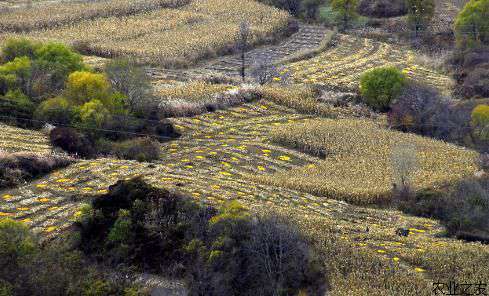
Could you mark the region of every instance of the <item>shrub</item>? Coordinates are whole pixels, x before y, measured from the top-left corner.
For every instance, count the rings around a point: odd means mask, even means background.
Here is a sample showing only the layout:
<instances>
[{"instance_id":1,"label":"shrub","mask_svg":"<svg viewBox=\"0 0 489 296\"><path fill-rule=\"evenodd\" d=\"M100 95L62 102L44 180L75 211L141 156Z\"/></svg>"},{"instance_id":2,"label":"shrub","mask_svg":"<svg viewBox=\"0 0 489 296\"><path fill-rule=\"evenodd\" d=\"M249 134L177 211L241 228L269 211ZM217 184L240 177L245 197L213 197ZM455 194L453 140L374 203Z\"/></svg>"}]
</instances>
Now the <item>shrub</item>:
<instances>
[{"instance_id":1,"label":"shrub","mask_svg":"<svg viewBox=\"0 0 489 296\"><path fill-rule=\"evenodd\" d=\"M440 95L434 88L414 83L409 83L403 90L392 105L388 115L388 122L390 127L407 132L412 132L442 140L472 147L480 148L474 145L471 133L471 113L476 103L471 101L467 101L455 103Z\"/></svg>"},{"instance_id":2,"label":"shrub","mask_svg":"<svg viewBox=\"0 0 489 296\"><path fill-rule=\"evenodd\" d=\"M470 0L464 7L457 17L455 23L455 31L458 45L461 47L472 47L489 44L489 0Z\"/></svg>"},{"instance_id":3,"label":"shrub","mask_svg":"<svg viewBox=\"0 0 489 296\"><path fill-rule=\"evenodd\" d=\"M27 226L20 222L15 221L11 219L0 219L0 278L9 281L14 281L20 267L35 252L37 247L35 239L29 231Z\"/></svg>"},{"instance_id":4,"label":"shrub","mask_svg":"<svg viewBox=\"0 0 489 296\"><path fill-rule=\"evenodd\" d=\"M362 74L360 84L360 92L366 104L380 111L387 111L392 101L398 96L406 82L406 79L403 73L396 68L392 67L382 67L370 70Z\"/></svg>"},{"instance_id":5,"label":"shrub","mask_svg":"<svg viewBox=\"0 0 489 296\"><path fill-rule=\"evenodd\" d=\"M1 62L9 62L13 60L18 57L27 57L31 59L35 58L35 52L40 46L40 44L31 41L27 39L8 39L5 43L1 51Z\"/></svg>"},{"instance_id":6,"label":"shrub","mask_svg":"<svg viewBox=\"0 0 489 296\"><path fill-rule=\"evenodd\" d=\"M66 98L62 97L55 97L44 101L39 105L35 112L34 117L38 120L45 121L54 124L66 125L72 122L74 114L71 105Z\"/></svg>"},{"instance_id":7,"label":"shrub","mask_svg":"<svg viewBox=\"0 0 489 296\"><path fill-rule=\"evenodd\" d=\"M489 105L477 105L472 112L472 124L475 126L487 126L489 123Z\"/></svg>"},{"instance_id":8,"label":"shrub","mask_svg":"<svg viewBox=\"0 0 489 296\"><path fill-rule=\"evenodd\" d=\"M410 83L400 92L395 101L391 106L388 116L389 126L406 132L414 132L422 134L429 134L429 130L437 128L429 125L433 124L432 118L434 113L447 113L449 106L443 97L439 94L437 90L431 87L415 83Z\"/></svg>"},{"instance_id":9,"label":"shrub","mask_svg":"<svg viewBox=\"0 0 489 296\"><path fill-rule=\"evenodd\" d=\"M475 240L489 241L489 180L485 177L480 179L476 178L470 178L462 180L452 186L446 187L436 191L430 190L421 191L409 199L398 204L399 209L408 213L420 216L439 219L446 227L449 235L464 239Z\"/></svg>"},{"instance_id":10,"label":"shrub","mask_svg":"<svg viewBox=\"0 0 489 296\"><path fill-rule=\"evenodd\" d=\"M62 127L58 127L53 129L50 133L50 140L53 146L58 147L69 153L78 155L82 157L88 157L93 156L95 152L93 148L92 144L89 139L85 136L77 132L75 129Z\"/></svg>"},{"instance_id":11,"label":"shrub","mask_svg":"<svg viewBox=\"0 0 489 296\"><path fill-rule=\"evenodd\" d=\"M457 83L458 87L455 89L455 93L466 98L470 98L476 96L480 96L484 97L488 95L489 91L487 85L487 81L489 74L489 48L485 47L479 47L475 48L458 48L447 62L448 67Z\"/></svg>"},{"instance_id":12,"label":"shrub","mask_svg":"<svg viewBox=\"0 0 489 296\"><path fill-rule=\"evenodd\" d=\"M107 109L102 102L96 99L94 99L82 105L79 109L80 122L83 127L93 129L100 129L104 127L111 118L111 113ZM91 134L95 134L95 132Z\"/></svg>"},{"instance_id":13,"label":"shrub","mask_svg":"<svg viewBox=\"0 0 489 296\"><path fill-rule=\"evenodd\" d=\"M65 96L75 104L81 105L90 101L91 100L99 100L105 103L110 95L110 85L106 78L104 74L97 74L89 72L83 71L78 71L70 74L68 78L66 83Z\"/></svg>"},{"instance_id":14,"label":"shrub","mask_svg":"<svg viewBox=\"0 0 489 296\"><path fill-rule=\"evenodd\" d=\"M247 209L235 201L227 203L218 213L214 208L201 205L187 197L173 194L168 191L151 187L137 177L128 181L120 181L109 189L109 193L100 198L93 199L90 219L86 219L87 223L79 223L82 233L82 246L86 252L97 255L114 264L123 262L135 264L153 272L169 272L175 275L185 275L191 295L297 295L300 290L308 291L308 295L324 295L326 287L326 277L323 265L316 258L315 251L304 236L293 225L286 223L286 219L270 217L253 217ZM126 256L118 256L114 250L120 250L121 246L125 248ZM127 233L131 233L129 240Z\"/></svg>"},{"instance_id":15,"label":"shrub","mask_svg":"<svg viewBox=\"0 0 489 296\"><path fill-rule=\"evenodd\" d=\"M0 188L10 187L20 185L20 184L44 174L46 174L55 169L69 165L73 160L68 157L53 155L40 155L32 153L10 153L0 152Z\"/></svg>"},{"instance_id":16,"label":"shrub","mask_svg":"<svg viewBox=\"0 0 489 296\"><path fill-rule=\"evenodd\" d=\"M72 245L66 242L67 237L54 241L49 241L41 246L23 223L6 219L0 221L0 295L28 295L33 296L56 295L124 295L124 291L130 288L133 292L137 292L137 287L128 281L120 280L111 276L107 276L88 265L81 253L73 249ZM10 294L3 294L6 290ZM104 285L98 284L104 281Z\"/></svg>"},{"instance_id":17,"label":"shrub","mask_svg":"<svg viewBox=\"0 0 489 296\"><path fill-rule=\"evenodd\" d=\"M181 265L185 259L184 247L188 241L188 236L205 226L201 219L207 220L214 211L198 205L189 198L161 189L153 188L139 178L126 181L120 181L109 188L109 193L92 202L92 208L82 223L77 224L81 231L82 237L82 249L89 254L100 256L113 264L127 263L143 267L154 272L165 271L181 273ZM124 256L118 256L122 246L125 250Z\"/></svg>"},{"instance_id":18,"label":"shrub","mask_svg":"<svg viewBox=\"0 0 489 296\"><path fill-rule=\"evenodd\" d=\"M477 135L482 139L489 139L489 105L477 105L473 110L471 114L472 124L474 128Z\"/></svg>"},{"instance_id":19,"label":"shrub","mask_svg":"<svg viewBox=\"0 0 489 296\"><path fill-rule=\"evenodd\" d=\"M466 97L473 97L478 96L485 97L489 97L489 63L479 65L472 71L469 72L463 82L459 91Z\"/></svg>"},{"instance_id":20,"label":"shrub","mask_svg":"<svg viewBox=\"0 0 489 296\"><path fill-rule=\"evenodd\" d=\"M482 239L489 241L489 193L488 180L467 179L459 183L449 194L445 204L445 210L446 220L444 223L447 227L449 234L460 237Z\"/></svg>"},{"instance_id":21,"label":"shrub","mask_svg":"<svg viewBox=\"0 0 489 296\"><path fill-rule=\"evenodd\" d=\"M6 118L0 118L0 120L14 123L20 126L25 127L32 127L32 122L27 120L32 118L34 110L34 103L31 102L27 96L22 93L19 89L8 91L4 96L0 96L0 114Z\"/></svg>"},{"instance_id":22,"label":"shrub","mask_svg":"<svg viewBox=\"0 0 489 296\"><path fill-rule=\"evenodd\" d=\"M141 162L147 162L160 159L161 150L159 142L158 142L146 137L147 138L137 138L114 144L113 149L115 155L120 158L125 159L132 159L137 160Z\"/></svg>"},{"instance_id":23,"label":"shrub","mask_svg":"<svg viewBox=\"0 0 489 296\"><path fill-rule=\"evenodd\" d=\"M135 61L128 59L114 59L105 66L105 73L113 88L127 97L127 103L131 112L138 116L147 117L155 110L156 105L156 101L152 94L152 87L149 79L143 67L137 65Z\"/></svg>"},{"instance_id":24,"label":"shrub","mask_svg":"<svg viewBox=\"0 0 489 296\"><path fill-rule=\"evenodd\" d=\"M408 11L406 1L404 0L396 0L392 1L384 0L361 0L358 6L358 11L361 15L380 18L384 18L400 16L407 14Z\"/></svg>"},{"instance_id":25,"label":"shrub","mask_svg":"<svg viewBox=\"0 0 489 296\"><path fill-rule=\"evenodd\" d=\"M4 64L5 65L0 66L0 94L4 93L10 90L20 89L26 93L31 92L28 86L31 76L31 60L26 57L18 57L14 59L14 60Z\"/></svg>"},{"instance_id":26,"label":"shrub","mask_svg":"<svg viewBox=\"0 0 489 296\"><path fill-rule=\"evenodd\" d=\"M232 201L223 206L219 214L209 220L210 232L209 242L203 245L196 241L192 241L188 249L191 254L192 267L188 280L191 294L199 293L213 295L297 295L300 290L307 290L309 295L323 295L326 289L324 268L315 257L314 252L310 247L307 241L292 224L287 223L285 219L271 216L257 217L252 218L249 212L236 201Z\"/></svg>"},{"instance_id":27,"label":"shrub","mask_svg":"<svg viewBox=\"0 0 489 296\"><path fill-rule=\"evenodd\" d=\"M346 28L349 26L352 21L358 17L356 10L357 10L358 2L357 0L332 0L331 5L332 9L338 17L339 17L343 27Z\"/></svg>"},{"instance_id":28,"label":"shrub","mask_svg":"<svg viewBox=\"0 0 489 296\"><path fill-rule=\"evenodd\" d=\"M0 246L1 244L0 253L3 255L0 257L1 265L4 265L12 262L16 262L23 257L32 253L35 249L35 241L27 226L23 223L8 218L0 220Z\"/></svg>"},{"instance_id":29,"label":"shrub","mask_svg":"<svg viewBox=\"0 0 489 296\"><path fill-rule=\"evenodd\" d=\"M47 91L56 91L62 89L67 78L70 73L84 69L82 58L79 54L75 52L65 45L57 43L45 43L38 48L35 52L35 59L36 69L40 72L39 77L46 86Z\"/></svg>"},{"instance_id":30,"label":"shrub","mask_svg":"<svg viewBox=\"0 0 489 296\"><path fill-rule=\"evenodd\" d=\"M274 6L284 10L286 10L290 13L295 16L299 16L301 11L301 4L302 0L260 0L266 4Z\"/></svg>"},{"instance_id":31,"label":"shrub","mask_svg":"<svg viewBox=\"0 0 489 296\"><path fill-rule=\"evenodd\" d=\"M478 165L481 170L487 173L489 173L489 154L485 153L483 153L478 157L477 162Z\"/></svg>"}]
</instances>

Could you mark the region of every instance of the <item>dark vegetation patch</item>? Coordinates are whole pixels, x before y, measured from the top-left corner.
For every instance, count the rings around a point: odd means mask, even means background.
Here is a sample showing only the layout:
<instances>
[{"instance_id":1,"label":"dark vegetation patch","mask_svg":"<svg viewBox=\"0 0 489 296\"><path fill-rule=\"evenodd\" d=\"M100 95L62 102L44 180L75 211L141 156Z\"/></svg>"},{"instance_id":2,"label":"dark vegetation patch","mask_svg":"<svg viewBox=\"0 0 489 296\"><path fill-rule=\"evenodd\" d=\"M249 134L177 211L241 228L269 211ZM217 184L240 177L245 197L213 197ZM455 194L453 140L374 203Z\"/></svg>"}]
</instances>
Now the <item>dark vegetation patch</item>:
<instances>
[{"instance_id":1,"label":"dark vegetation patch","mask_svg":"<svg viewBox=\"0 0 489 296\"><path fill-rule=\"evenodd\" d=\"M408 9L407 4L405 0L363 0L360 1L357 9L360 15L371 17L380 18L385 18L401 16L408 14Z\"/></svg>"},{"instance_id":2,"label":"dark vegetation patch","mask_svg":"<svg viewBox=\"0 0 489 296\"><path fill-rule=\"evenodd\" d=\"M411 191L408 187L402 187L394 191L394 199L396 204L399 209L407 213L424 217L439 219L443 225L447 228L448 235L462 239L480 241L489 243L489 178L487 175L481 178L474 177L463 180L456 184L448 186L441 190L425 190L415 193Z\"/></svg>"},{"instance_id":3,"label":"dark vegetation patch","mask_svg":"<svg viewBox=\"0 0 489 296\"><path fill-rule=\"evenodd\" d=\"M140 179L135 179L128 181L120 181L109 189L109 193L94 199L91 206L85 208L78 224L81 234L81 249L87 254L113 266L128 265L136 266L142 271L170 274L185 278L191 295L295 295L301 291L307 291L307 295L323 295L327 286L324 266L318 259L307 238L283 218L275 216L254 216L236 201L229 202L220 209L196 203L193 199L167 190L153 188Z\"/></svg>"},{"instance_id":4,"label":"dark vegetation patch","mask_svg":"<svg viewBox=\"0 0 489 296\"><path fill-rule=\"evenodd\" d=\"M41 176L50 172L53 170L67 166L72 163L73 163L74 159L61 155L45 155L34 153L9 153L0 151L0 189L17 186L28 181Z\"/></svg>"},{"instance_id":5,"label":"dark vegetation patch","mask_svg":"<svg viewBox=\"0 0 489 296\"><path fill-rule=\"evenodd\" d=\"M92 265L83 253L73 248L71 240L56 240L46 244L41 244L38 240L29 230L25 224L9 219L0 219L0 295L11 296L79 295L120 295L129 296L146 295L141 288L131 283L131 279L124 276L112 276L101 266Z\"/></svg>"},{"instance_id":6,"label":"dark vegetation patch","mask_svg":"<svg viewBox=\"0 0 489 296\"><path fill-rule=\"evenodd\" d=\"M406 132L411 132L430 137L465 146L484 152L489 151L489 142L486 134L479 131L484 131L488 122L485 122L483 117L480 123L474 122L473 117L475 108L480 105L487 105L489 101L472 99L472 100L459 101L451 100L440 95L438 91L431 87L411 82L403 90L395 101L391 105L388 115L388 122L391 127ZM482 110L483 114L489 114L487 110Z\"/></svg>"},{"instance_id":7,"label":"dark vegetation patch","mask_svg":"<svg viewBox=\"0 0 489 296\"><path fill-rule=\"evenodd\" d=\"M323 5L325 1L321 0L258 0L268 5L274 6L287 11L294 16L302 18L309 21L315 21L319 16L319 10L322 4Z\"/></svg>"},{"instance_id":8,"label":"dark vegetation patch","mask_svg":"<svg viewBox=\"0 0 489 296\"><path fill-rule=\"evenodd\" d=\"M457 84L455 91L457 95L467 98L478 97L489 98L489 47L485 46L480 46L473 48L463 48L456 51L449 61L448 65Z\"/></svg>"}]
</instances>

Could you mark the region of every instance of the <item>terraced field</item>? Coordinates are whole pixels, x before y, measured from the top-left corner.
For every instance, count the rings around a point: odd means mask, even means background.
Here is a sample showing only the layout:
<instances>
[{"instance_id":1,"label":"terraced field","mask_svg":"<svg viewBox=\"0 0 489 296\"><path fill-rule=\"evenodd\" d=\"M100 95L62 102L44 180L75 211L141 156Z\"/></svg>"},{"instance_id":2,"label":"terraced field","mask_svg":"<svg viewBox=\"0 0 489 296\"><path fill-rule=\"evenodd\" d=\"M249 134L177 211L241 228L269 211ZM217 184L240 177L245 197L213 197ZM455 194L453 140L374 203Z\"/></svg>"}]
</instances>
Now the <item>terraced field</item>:
<instances>
[{"instance_id":1,"label":"terraced field","mask_svg":"<svg viewBox=\"0 0 489 296\"><path fill-rule=\"evenodd\" d=\"M448 76L416 64L414 52L400 46L396 46L366 38L356 37L349 35L339 35L336 42L336 46L311 59L301 61L288 65L287 69L291 72L292 80L297 83L315 84L324 85L334 89L338 89L344 91L355 91L358 87L359 79L363 72L372 68L381 66L392 65L403 69L403 72L413 79L421 80L438 88L445 91L451 88L452 81Z\"/></svg>"},{"instance_id":2,"label":"terraced field","mask_svg":"<svg viewBox=\"0 0 489 296\"><path fill-rule=\"evenodd\" d=\"M297 32L277 45L269 45L256 48L251 50L246 53L246 62L245 66L247 70L257 61L272 63L281 60L304 50L317 48L325 36L330 31L324 27L299 23L299 28ZM218 58L214 60L206 62L199 66L191 69L182 71L157 68L148 68L148 73L156 80L175 80L179 81L211 75L224 75L228 77L239 77L240 73L241 61L239 55L232 55Z\"/></svg>"},{"instance_id":3,"label":"terraced field","mask_svg":"<svg viewBox=\"0 0 489 296\"><path fill-rule=\"evenodd\" d=\"M35 8L28 10L18 10L4 14L0 20L0 28L3 28L0 40L12 37L23 37L43 41L54 41L83 46L84 50L98 56L106 57L123 56L132 56L143 62L168 67L179 67L188 66L198 61L231 52L234 48L236 35L241 23L245 20L250 24L250 43L255 45L279 38L286 33L290 18L288 13L252 0L232 0L224 2L213 0L141 0L140 2L122 1L105 1L85 3L69 3L49 9L47 5L39 12ZM69 14L73 10L78 11L79 15Z\"/></svg>"},{"instance_id":4,"label":"terraced field","mask_svg":"<svg viewBox=\"0 0 489 296\"><path fill-rule=\"evenodd\" d=\"M319 219L321 225L334 228L342 239L357 249L390 261L394 267L404 269L429 284L431 272L438 272L439 258L445 252L472 252L482 254L488 251L478 244L462 244L454 240L440 237L443 228L433 220L411 217L398 212L357 207L344 202L287 189L253 182L249 176L268 175L318 163L318 158L269 143L266 135L275 127L294 122L301 122L311 117L274 104L265 100L195 117L174 119L175 123L185 136L178 140L163 145L162 160L154 164L112 159L102 159L82 161L18 189L6 190L0 193L0 215L21 220L30 225L33 230L45 236L52 236L69 226L71 221L77 217L80 204L88 202L94 194L107 192L107 187L120 179L141 175L152 184L186 193L204 202L219 203L231 199L237 199L253 209L274 208L279 211L292 211L306 221L310 218ZM399 237L394 233L398 227L409 228L411 235L407 237ZM18 139L12 137L13 145L18 145Z\"/></svg>"},{"instance_id":5,"label":"terraced field","mask_svg":"<svg viewBox=\"0 0 489 296\"><path fill-rule=\"evenodd\" d=\"M14 127L1 123L0 124L0 149L9 152L29 152L48 153L51 151L51 147L49 141L43 133L35 131L18 128Z\"/></svg>"}]
</instances>

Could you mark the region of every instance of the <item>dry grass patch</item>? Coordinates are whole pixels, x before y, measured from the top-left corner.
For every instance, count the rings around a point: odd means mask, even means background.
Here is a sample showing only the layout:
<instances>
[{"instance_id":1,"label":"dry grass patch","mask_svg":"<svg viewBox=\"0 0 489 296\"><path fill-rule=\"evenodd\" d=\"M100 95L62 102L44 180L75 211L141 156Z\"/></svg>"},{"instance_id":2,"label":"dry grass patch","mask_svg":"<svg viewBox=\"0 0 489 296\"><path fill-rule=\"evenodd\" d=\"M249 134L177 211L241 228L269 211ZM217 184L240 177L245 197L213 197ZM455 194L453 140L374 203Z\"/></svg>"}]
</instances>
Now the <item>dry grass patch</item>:
<instances>
[{"instance_id":1,"label":"dry grass patch","mask_svg":"<svg viewBox=\"0 0 489 296\"><path fill-rule=\"evenodd\" d=\"M436 187L455 181L472 174L476 171L475 159L477 153L457 146L411 134L387 130L368 120L343 119L337 120L323 119L325 120L310 120L300 123L289 124L274 128L270 134L270 138L273 142L311 154L326 157L315 165L300 168L270 176L262 177L261 181L270 184L285 186L319 195L360 204L382 203L390 200L390 194L393 181L392 156L392 149L398 145L409 144L416 146L418 166L412 174L415 188L427 188Z\"/></svg>"},{"instance_id":2,"label":"dry grass patch","mask_svg":"<svg viewBox=\"0 0 489 296\"><path fill-rule=\"evenodd\" d=\"M268 85L261 88L260 91L265 99L269 100L277 104L294 109L301 113L306 114L317 115L323 117L335 118L365 116L370 116L370 112L361 106L349 107L339 107L320 101L320 92L315 87L304 85L293 84L291 85Z\"/></svg>"},{"instance_id":3,"label":"dry grass patch","mask_svg":"<svg viewBox=\"0 0 489 296\"><path fill-rule=\"evenodd\" d=\"M223 84L213 84L201 81L194 81L166 88L161 88L155 92L160 99L159 107L161 113L167 116L172 117L191 116L226 108L256 99L258 94L253 86L243 86L239 87Z\"/></svg>"}]
</instances>

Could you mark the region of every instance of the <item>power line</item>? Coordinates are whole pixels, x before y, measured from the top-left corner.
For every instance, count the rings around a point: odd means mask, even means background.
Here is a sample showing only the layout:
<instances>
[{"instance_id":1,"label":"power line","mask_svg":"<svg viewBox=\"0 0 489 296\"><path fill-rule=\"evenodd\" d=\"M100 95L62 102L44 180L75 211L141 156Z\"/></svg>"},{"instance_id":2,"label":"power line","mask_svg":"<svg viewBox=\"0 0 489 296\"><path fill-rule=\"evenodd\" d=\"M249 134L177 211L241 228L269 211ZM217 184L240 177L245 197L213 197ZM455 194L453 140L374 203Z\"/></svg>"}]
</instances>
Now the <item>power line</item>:
<instances>
[{"instance_id":1,"label":"power line","mask_svg":"<svg viewBox=\"0 0 489 296\"><path fill-rule=\"evenodd\" d=\"M57 126L76 129L79 130L88 130L105 132L109 132L123 134L127 134L139 136L144 136L156 138L159 138L168 140L175 139L174 137L161 136L153 134L140 133L125 131L121 131L108 129L94 128L84 127L69 125L59 124L55 124L55 126ZM0 115L0 118L30 122L40 123L47 124L54 124L47 121L23 118L19 117L11 116Z\"/></svg>"}]
</instances>

